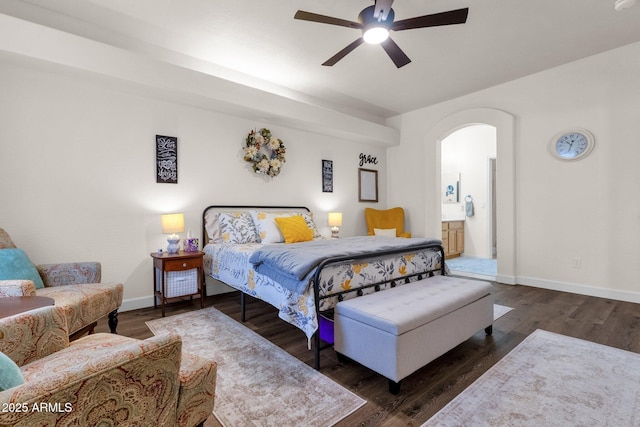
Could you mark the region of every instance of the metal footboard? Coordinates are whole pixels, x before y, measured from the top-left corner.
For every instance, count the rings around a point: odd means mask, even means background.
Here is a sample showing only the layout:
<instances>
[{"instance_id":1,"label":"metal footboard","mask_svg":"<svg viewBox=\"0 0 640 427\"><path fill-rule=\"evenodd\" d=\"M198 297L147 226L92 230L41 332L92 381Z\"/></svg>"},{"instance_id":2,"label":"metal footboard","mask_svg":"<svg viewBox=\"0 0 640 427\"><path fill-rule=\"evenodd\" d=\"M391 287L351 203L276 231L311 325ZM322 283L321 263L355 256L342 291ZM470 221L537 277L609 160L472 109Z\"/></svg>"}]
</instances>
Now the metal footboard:
<instances>
[{"instance_id":1,"label":"metal footboard","mask_svg":"<svg viewBox=\"0 0 640 427\"><path fill-rule=\"evenodd\" d=\"M338 298L338 301L342 301L345 295L351 293L355 293L359 296L363 295L365 289L373 288L375 292L380 291L383 286L389 284L391 289L401 283L405 283L433 276L437 270L440 274L445 275L445 261L444 250L441 244L430 244L418 245L407 248L396 249L380 252L363 254L356 256L350 256L334 257L326 259L319 264L313 277L312 281L314 289L314 296L316 313L319 326L321 315L325 315L333 310L320 311L321 300L329 298ZM420 252L429 250L440 253L440 266L436 268L427 268L423 271L416 272L398 277L360 286L356 288L332 293L325 295L321 295L320 288L320 278L323 271L326 267L342 264L355 263L362 260L375 260L384 258L393 255L407 254ZM325 342L324 346L320 337L320 326L313 336L314 348L314 366L316 370L320 370L320 351L334 346Z\"/></svg>"}]
</instances>

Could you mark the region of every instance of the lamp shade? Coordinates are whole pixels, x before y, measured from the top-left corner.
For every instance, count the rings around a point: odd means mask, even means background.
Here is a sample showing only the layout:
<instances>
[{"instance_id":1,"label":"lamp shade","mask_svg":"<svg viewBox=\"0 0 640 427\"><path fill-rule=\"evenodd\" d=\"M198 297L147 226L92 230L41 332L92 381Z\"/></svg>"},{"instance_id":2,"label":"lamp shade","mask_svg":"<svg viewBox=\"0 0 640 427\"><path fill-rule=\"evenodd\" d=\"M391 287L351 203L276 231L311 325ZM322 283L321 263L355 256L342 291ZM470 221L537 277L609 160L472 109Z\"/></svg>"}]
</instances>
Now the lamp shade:
<instances>
[{"instance_id":1,"label":"lamp shade","mask_svg":"<svg viewBox=\"0 0 640 427\"><path fill-rule=\"evenodd\" d=\"M181 213L177 213L175 214L163 214L161 217L162 226L162 230L163 234L169 234L180 233L184 232L184 215Z\"/></svg>"},{"instance_id":2,"label":"lamp shade","mask_svg":"<svg viewBox=\"0 0 640 427\"><path fill-rule=\"evenodd\" d=\"M332 213L328 213L328 225L332 227L338 227L342 226L342 213L340 212L330 212Z\"/></svg>"}]
</instances>

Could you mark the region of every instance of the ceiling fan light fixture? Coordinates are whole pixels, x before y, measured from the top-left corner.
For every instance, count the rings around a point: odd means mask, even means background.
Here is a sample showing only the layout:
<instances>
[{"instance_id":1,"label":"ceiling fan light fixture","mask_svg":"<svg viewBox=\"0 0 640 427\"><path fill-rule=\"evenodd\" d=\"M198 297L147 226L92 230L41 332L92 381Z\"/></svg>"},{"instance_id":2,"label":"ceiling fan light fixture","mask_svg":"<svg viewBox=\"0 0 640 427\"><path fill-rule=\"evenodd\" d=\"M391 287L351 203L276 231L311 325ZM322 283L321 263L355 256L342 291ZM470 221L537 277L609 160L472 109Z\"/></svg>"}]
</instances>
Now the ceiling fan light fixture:
<instances>
[{"instance_id":1,"label":"ceiling fan light fixture","mask_svg":"<svg viewBox=\"0 0 640 427\"><path fill-rule=\"evenodd\" d=\"M380 26L370 27L364 30L363 34L363 38L366 43L373 44L379 44L385 41L389 36L389 31L386 27Z\"/></svg>"},{"instance_id":2,"label":"ceiling fan light fixture","mask_svg":"<svg viewBox=\"0 0 640 427\"><path fill-rule=\"evenodd\" d=\"M464 8L395 21L395 13L391 6L394 0L374 0L374 6L370 6L362 10L358 16L358 22L298 10L293 19L297 19L338 26L361 30L362 35L337 53L322 64L324 66L333 66L339 61L363 43L380 44L398 69L410 63L410 59L402 50L389 36L390 31L400 31L413 29L461 24L465 23L467 19L469 8ZM624 0L628 2L637 0Z\"/></svg>"}]
</instances>

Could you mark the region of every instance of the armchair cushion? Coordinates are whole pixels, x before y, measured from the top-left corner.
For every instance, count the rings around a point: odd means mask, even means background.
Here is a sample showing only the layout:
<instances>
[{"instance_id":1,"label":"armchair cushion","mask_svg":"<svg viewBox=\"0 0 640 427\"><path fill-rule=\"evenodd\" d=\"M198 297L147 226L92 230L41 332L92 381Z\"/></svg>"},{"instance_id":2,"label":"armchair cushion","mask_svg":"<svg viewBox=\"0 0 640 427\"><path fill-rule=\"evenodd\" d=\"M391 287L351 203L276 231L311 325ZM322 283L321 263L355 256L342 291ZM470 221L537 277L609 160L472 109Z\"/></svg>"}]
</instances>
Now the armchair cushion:
<instances>
[{"instance_id":1,"label":"armchair cushion","mask_svg":"<svg viewBox=\"0 0 640 427\"><path fill-rule=\"evenodd\" d=\"M60 307L64 311L66 318L70 335L97 321L109 313L119 308L122 302L123 294L123 285L118 283L87 283L62 286L45 287L42 289L37 290L37 295L54 298L56 306Z\"/></svg>"},{"instance_id":2,"label":"armchair cushion","mask_svg":"<svg viewBox=\"0 0 640 427\"><path fill-rule=\"evenodd\" d=\"M31 296L35 296L36 292L35 287L33 282L29 280L0 280L0 297Z\"/></svg>"},{"instance_id":3,"label":"armchair cushion","mask_svg":"<svg viewBox=\"0 0 640 427\"><path fill-rule=\"evenodd\" d=\"M0 392L5 390L19 385L24 383L24 378L17 364L7 356L4 353L0 352Z\"/></svg>"},{"instance_id":4,"label":"armchair cushion","mask_svg":"<svg viewBox=\"0 0 640 427\"><path fill-rule=\"evenodd\" d=\"M385 210L379 210L371 208L365 208L365 218L367 226L368 235L375 235L374 229L396 229L396 237L411 237L411 233L404 231L404 217L405 215L403 207L396 207Z\"/></svg>"},{"instance_id":5,"label":"armchair cushion","mask_svg":"<svg viewBox=\"0 0 640 427\"><path fill-rule=\"evenodd\" d=\"M97 262L80 262L76 263L39 264L36 267L46 287L64 286L76 284L99 283L101 280L101 264Z\"/></svg>"},{"instance_id":6,"label":"armchair cushion","mask_svg":"<svg viewBox=\"0 0 640 427\"><path fill-rule=\"evenodd\" d=\"M178 426L193 426L208 418L211 414L213 410L215 394L215 387L217 375L217 363L192 353L183 352L181 366L179 375L180 387L177 410L177 414Z\"/></svg>"},{"instance_id":7,"label":"armchair cushion","mask_svg":"<svg viewBox=\"0 0 640 427\"><path fill-rule=\"evenodd\" d=\"M40 359L65 348L69 345L68 330L64 310L55 306L47 306L5 318L0 319L0 350L20 366L24 366L32 361Z\"/></svg>"},{"instance_id":8,"label":"armchair cushion","mask_svg":"<svg viewBox=\"0 0 640 427\"><path fill-rule=\"evenodd\" d=\"M23 250L18 248L9 248L7 249L0 250L0 280L32 280L37 290L38 289L43 288L44 284L35 266L31 261Z\"/></svg>"}]
</instances>

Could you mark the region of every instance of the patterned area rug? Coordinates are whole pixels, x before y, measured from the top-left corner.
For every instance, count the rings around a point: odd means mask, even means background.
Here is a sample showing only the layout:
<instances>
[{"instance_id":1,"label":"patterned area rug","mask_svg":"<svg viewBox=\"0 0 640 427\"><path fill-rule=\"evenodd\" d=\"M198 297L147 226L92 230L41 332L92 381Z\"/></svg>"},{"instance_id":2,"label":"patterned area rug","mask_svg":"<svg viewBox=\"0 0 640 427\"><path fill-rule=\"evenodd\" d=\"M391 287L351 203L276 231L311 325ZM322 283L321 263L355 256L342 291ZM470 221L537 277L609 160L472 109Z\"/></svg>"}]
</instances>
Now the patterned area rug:
<instances>
[{"instance_id":1,"label":"patterned area rug","mask_svg":"<svg viewBox=\"0 0 640 427\"><path fill-rule=\"evenodd\" d=\"M456 426L585 426L640 426L640 355L635 353L537 329L513 350L423 425L443 427Z\"/></svg>"},{"instance_id":2,"label":"patterned area rug","mask_svg":"<svg viewBox=\"0 0 640 427\"><path fill-rule=\"evenodd\" d=\"M184 350L213 359L218 363L218 371L214 415L223 426L229 427L244 426L331 426L365 404L364 400L239 323L214 308L209 308L147 322L147 326L155 334L172 331L182 336Z\"/></svg>"}]
</instances>

